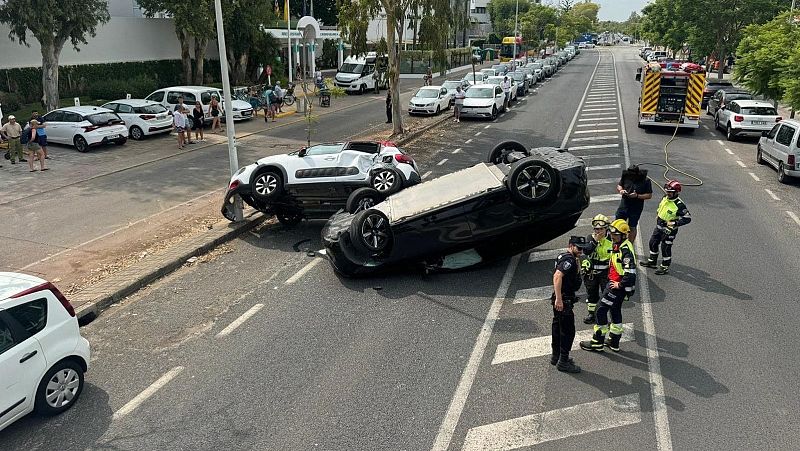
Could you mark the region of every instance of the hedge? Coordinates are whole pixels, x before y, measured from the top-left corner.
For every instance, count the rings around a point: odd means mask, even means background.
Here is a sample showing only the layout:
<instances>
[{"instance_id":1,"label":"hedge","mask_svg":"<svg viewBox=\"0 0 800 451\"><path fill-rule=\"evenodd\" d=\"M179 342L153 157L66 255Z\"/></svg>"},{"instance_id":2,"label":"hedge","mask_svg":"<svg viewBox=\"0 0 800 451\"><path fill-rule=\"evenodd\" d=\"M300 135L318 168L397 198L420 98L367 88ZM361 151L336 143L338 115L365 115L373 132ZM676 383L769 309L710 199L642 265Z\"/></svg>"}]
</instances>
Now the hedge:
<instances>
[{"instance_id":1,"label":"hedge","mask_svg":"<svg viewBox=\"0 0 800 451\"><path fill-rule=\"evenodd\" d=\"M141 97L160 87L183 84L181 60L160 60L156 61L130 62L66 66L61 66L59 72L59 97L77 97L101 92L108 93L130 93L135 97ZM41 68L17 68L0 70L0 99L15 93L21 103L30 103L39 101L43 94ZM206 60L204 66L206 81L210 83L219 81L220 68L217 60ZM111 95L102 95L97 98L119 98Z\"/></svg>"},{"instance_id":2,"label":"hedge","mask_svg":"<svg viewBox=\"0 0 800 451\"><path fill-rule=\"evenodd\" d=\"M429 65L433 73L442 72L440 71L471 64L471 48L455 48L443 50L448 64L444 65L438 60L434 51L410 50L401 52L400 73L404 74L411 73L424 73Z\"/></svg>"}]
</instances>

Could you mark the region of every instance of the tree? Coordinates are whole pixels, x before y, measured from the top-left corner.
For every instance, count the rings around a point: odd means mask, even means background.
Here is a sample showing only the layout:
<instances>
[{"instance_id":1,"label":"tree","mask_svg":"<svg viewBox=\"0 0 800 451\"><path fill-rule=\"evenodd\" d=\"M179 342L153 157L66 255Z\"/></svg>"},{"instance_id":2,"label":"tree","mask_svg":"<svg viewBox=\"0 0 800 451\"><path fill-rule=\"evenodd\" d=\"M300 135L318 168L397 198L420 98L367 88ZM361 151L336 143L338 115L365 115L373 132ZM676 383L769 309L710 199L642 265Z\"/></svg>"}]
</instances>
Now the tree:
<instances>
[{"instance_id":1,"label":"tree","mask_svg":"<svg viewBox=\"0 0 800 451\"><path fill-rule=\"evenodd\" d=\"M314 16L321 24L328 25L338 25L339 8L336 0L312 0ZM290 1L290 12L293 16L300 17L311 14L309 0L303 0L301 1Z\"/></svg>"},{"instance_id":2,"label":"tree","mask_svg":"<svg viewBox=\"0 0 800 451\"><path fill-rule=\"evenodd\" d=\"M487 5L487 11L489 15L493 30L503 36L512 36L514 31L514 23L517 5L517 0L491 0ZM530 9L531 4L529 0L519 0L519 11L520 17Z\"/></svg>"},{"instance_id":3,"label":"tree","mask_svg":"<svg viewBox=\"0 0 800 451\"><path fill-rule=\"evenodd\" d=\"M0 22L10 26L9 39L16 40L21 44L28 46L27 35L29 31L40 44L42 57L42 81L44 96L44 105L48 111L59 107L58 79L59 75L59 58L64 46L69 41L77 51L78 45L87 43L86 36L95 37L97 26L107 22L109 18L106 0L5 0L0 6Z\"/></svg>"},{"instance_id":4,"label":"tree","mask_svg":"<svg viewBox=\"0 0 800 451\"><path fill-rule=\"evenodd\" d=\"M655 0L643 8L642 35L653 44L661 46L674 51L682 47L688 37L688 25L692 23L687 13L684 0Z\"/></svg>"},{"instance_id":5,"label":"tree","mask_svg":"<svg viewBox=\"0 0 800 451\"><path fill-rule=\"evenodd\" d=\"M547 26L556 24L558 20L557 10L549 6L538 4L533 4L525 14L520 15L520 30L525 38L530 43L543 40L547 38L546 34Z\"/></svg>"},{"instance_id":6,"label":"tree","mask_svg":"<svg viewBox=\"0 0 800 451\"><path fill-rule=\"evenodd\" d=\"M265 34L261 28L262 24L273 22L277 19L271 3L260 0L223 0L223 14L225 31L227 58L230 70L232 84L243 84L248 80L252 80L254 71L249 72L252 76L248 76L248 69L254 69L260 64L268 64L277 53L275 40ZM262 61L253 57L257 55L262 56Z\"/></svg>"}]
</instances>

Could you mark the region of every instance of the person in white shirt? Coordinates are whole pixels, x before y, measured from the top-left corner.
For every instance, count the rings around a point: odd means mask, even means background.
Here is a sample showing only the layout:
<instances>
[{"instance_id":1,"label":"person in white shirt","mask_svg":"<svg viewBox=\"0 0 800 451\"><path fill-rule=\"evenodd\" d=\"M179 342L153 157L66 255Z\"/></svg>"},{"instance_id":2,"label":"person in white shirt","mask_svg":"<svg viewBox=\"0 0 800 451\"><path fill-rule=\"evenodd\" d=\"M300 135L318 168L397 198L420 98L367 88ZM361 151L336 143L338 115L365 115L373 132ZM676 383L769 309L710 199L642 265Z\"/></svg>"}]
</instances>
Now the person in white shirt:
<instances>
[{"instance_id":1,"label":"person in white shirt","mask_svg":"<svg viewBox=\"0 0 800 451\"><path fill-rule=\"evenodd\" d=\"M511 83L508 77L506 76L505 75L503 82L501 83L501 87L504 93L505 101L505 108L509 107L510 102L511 92Z\"/></svg>"},{"instance_id":2,"label":"person in white shirt","mask_svg":"<svg viewBox=\"0 0 800 451\"><path fill-rule=\"evenodd\" d=\"M273 91L277 99L276 106L277 106L277 110L278 112L282 112L282 107L283 99L285 94L283 89L282 89L280 85L280 81L277 81L274 87Z\"/></svg>"},{"instance_id":3,"label":"person in white shirt","mask_svg":"<svg viewBox=\"0 0 800 451\"><path fill-rule=\"evenodd\" d=\"M173 114L173 123L177 133L178 149L183 149L185 142L185 137L186 120L185 111L178 105Z\"/></svg>"},{"instance_id":4,"label":"person in white shirt","mask_svg":"<svg viewBox=\"0 0 800 451\"><path fill-rule=\"evenodd\" d=\"M455 122L460 122L460 115L462 110L465 97L465 93L461 86L458 86L454 95L454 110Z\"/></svg>"}]
</instances>

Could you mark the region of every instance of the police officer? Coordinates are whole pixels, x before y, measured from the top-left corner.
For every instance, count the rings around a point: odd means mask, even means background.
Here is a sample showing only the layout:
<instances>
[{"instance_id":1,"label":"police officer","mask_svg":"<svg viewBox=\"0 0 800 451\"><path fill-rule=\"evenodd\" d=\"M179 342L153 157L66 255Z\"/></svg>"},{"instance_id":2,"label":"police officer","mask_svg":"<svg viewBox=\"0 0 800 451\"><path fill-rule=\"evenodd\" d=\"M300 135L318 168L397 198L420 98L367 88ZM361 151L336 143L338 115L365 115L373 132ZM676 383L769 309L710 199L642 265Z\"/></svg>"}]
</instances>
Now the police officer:
<instances>
[{"instance_id":1,"label":"police officer","mask_svg":"<svg viewBox=\"0 0 800 451\"><path fill-rule=\"evenodd\" d=\"M555 366L559 371L571 373L578 373L582 370L568 357L575 337L575 325L574 314L572 310L574 304L577 300L576 293L581 283L579 258L588 244L587 238L579 236L572 236L569 240L567 252L561 254L556 258L553 280L553 294L551 298L553 306L552 337L552 355L550 363Z\"/></svg>"},{"instance_id":2,"label":"police officer","mask_svg":"<svg viewBox=\"0 0 800 451\"><path fill-rule=\"evenodd\" d=\"M582 263L585 284L587 291L587 316L582 321L586 324L591 324L595 322L595 311L601 294L607 285L609 262L612 249L612 242L608 235L608 229L609 219L604 215L598 214L592 220L593 233L587 237L589 247L586 251L587 257Z\"/></svg>"},{"instance_id":3,"label":"police officer","mask_svg":"<svg viewBox=\"0 0 800 451\"><path fill-rule=\"evenodd\" d=\"M636 280L636 260L633 246L627 238L630 228L625 220L617 219L611 223L609 230L613 244L610 260L608 276L609 280L596 311L596 322L592 339L580 342L580 348L589 351L602 352L605 346L609 347L612 351L619 352L619 344L623 332L622 321L622 302L634 293ZM607 319L610 311L611 321L610 327ZM604 340L608 332L608 340Z\"/></svg>"},{"instance_id":4,"label":"police officer","mask_svg":"<svg viewBox=\"0 0 800 451\"><path fill-rule=\"evenodd\" d=\"M659 243L661 245L662 263L654 273L658 275L663 275L668 273L672 258L672 246L679 227L691 223L691 216L685 204L678 196L682 189L682 185L677 180L671 180L664 185L665 195L660 202L658 207L656 225L649 242L649 256L647 262L642 262L642 266L657 268Z\"/></svg>"}]
</instances>

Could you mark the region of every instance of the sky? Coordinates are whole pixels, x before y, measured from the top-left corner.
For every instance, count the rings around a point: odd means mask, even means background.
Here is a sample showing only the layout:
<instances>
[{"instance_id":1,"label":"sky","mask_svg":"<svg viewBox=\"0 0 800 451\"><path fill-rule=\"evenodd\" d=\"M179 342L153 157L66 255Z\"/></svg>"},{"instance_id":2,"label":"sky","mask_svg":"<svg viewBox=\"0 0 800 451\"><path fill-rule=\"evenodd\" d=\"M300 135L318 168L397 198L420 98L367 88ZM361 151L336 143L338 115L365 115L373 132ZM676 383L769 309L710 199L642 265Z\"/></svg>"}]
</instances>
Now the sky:
<instances>
[{"instance_id":1,"label":"sky","mask_svg":"<svg viewBox=\"0 0 800 451\"><path fill-rule=\"evenodd\" d=\"M633 11L640 11L648 2L648 0L593 0L593 2L599 4L600 8L598 16L599 20L606 20L623 21L627 19Z\"/></svg>"}]
</instances>

